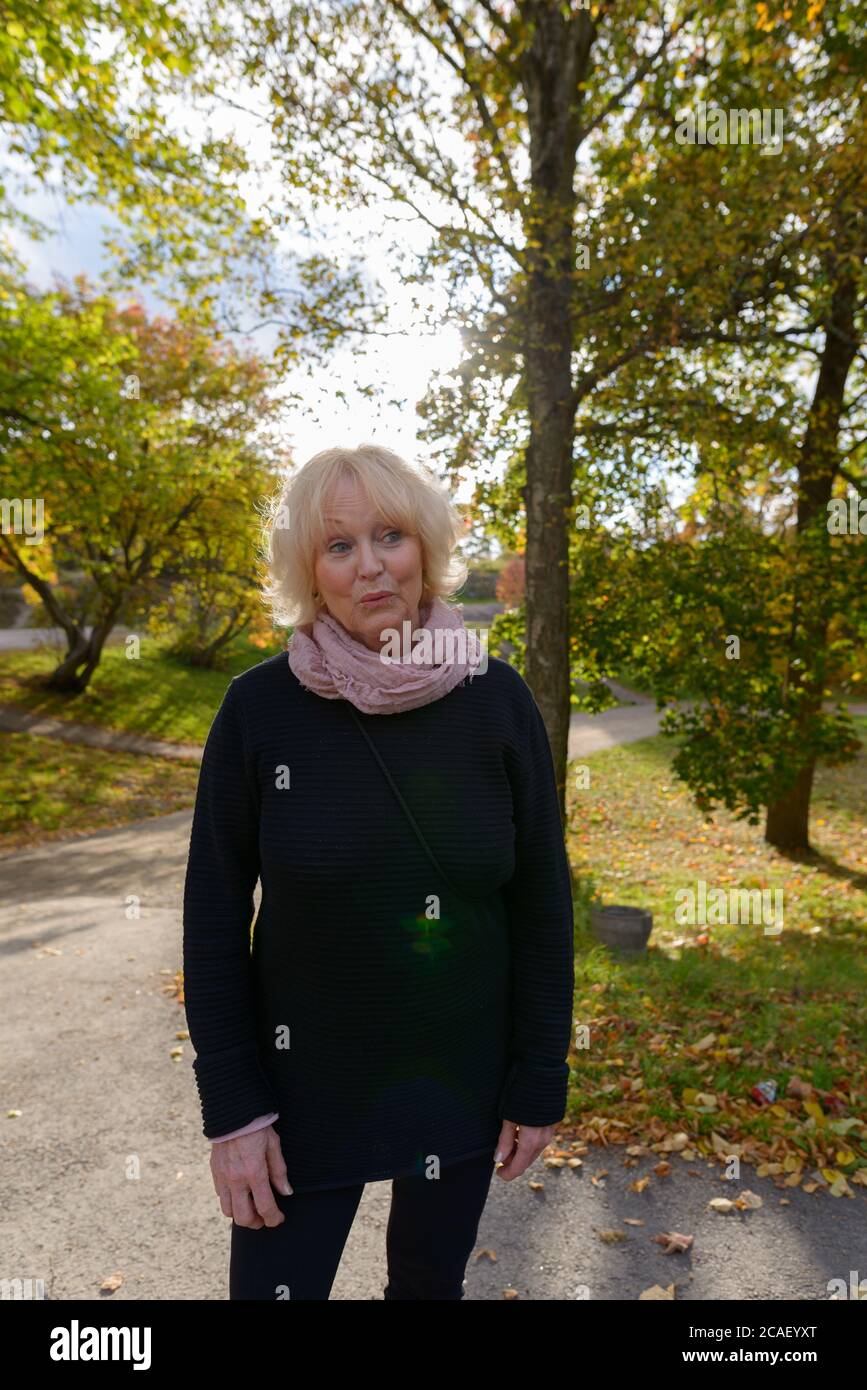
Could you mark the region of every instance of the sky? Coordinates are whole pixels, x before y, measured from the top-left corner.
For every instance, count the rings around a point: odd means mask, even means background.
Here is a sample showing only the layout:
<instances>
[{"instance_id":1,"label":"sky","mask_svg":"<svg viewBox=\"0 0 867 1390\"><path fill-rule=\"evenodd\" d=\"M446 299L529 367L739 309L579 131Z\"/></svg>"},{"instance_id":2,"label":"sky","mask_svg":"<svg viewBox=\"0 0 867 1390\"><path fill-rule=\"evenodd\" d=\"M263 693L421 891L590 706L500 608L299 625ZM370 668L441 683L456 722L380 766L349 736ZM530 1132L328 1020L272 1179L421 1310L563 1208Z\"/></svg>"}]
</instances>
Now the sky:
<instances>
[{"instance_id":1,"label":"sky","mask_svg":"<svg viewBox=\"0 0 867 1390\"><path fill-rule=\"evenodd\" d=\"M295 462L301 462L320 449L341 443L356 446L364 442L381 442L411 460L428 461L426 446L416 438L421 422L413 406L424 394L433 371L452 371L460 360L461 344L457 329L436 334L412 328L411 296L420 290L402 286L386 257L382 240L384 205L367 210L331 210L318 216L322 246L344 262L363 248L366 273L384 285L390 312L390 328L407 328L401 335L369 339L363 371L383 386L382 401L374 402L354 391L350 347L335 349L326 368L304 368L287 377L287 388L302 392L319 417L314 420L301 409L287 410L285 439ZM105 233L118 234L120 227L108 208L65 199L59 167L36 193L14 195L16 204L52 227L52 235L37 243L16 228L9 233L13 247L25 262L29 278L40 288L50 288L55 270L69 280L83 271L96 283L110 260L101 247ZM163 102L176 127L200 139L208 130L216 136L232 133L254 161L264 164L273 158L268 124L228 105L205 112L174 99ZM249 179L242 192L252 214L268 202L285 203L279 177L274 171ZM276 338L276 329L266 327L244 336L243 344L266 357ZM265 99L246 82L228 91L243 106L264 111ZM283 233L280 248L306 256L313 249L310 239ZM150 288L142 287L138 292L150 312L167 308ZM5 151L4 171L23 175L26 165ZM458 502L469 499L472 489L470 479L453 492ZM408 245L422 238L408 223L400 231ZM388 236L394 236L394 223L388 225ZM335 393L344 389L346 401ZM406 405L388 404L392 398Z\"/></svg>"},{"instance_id":2,"label":"sky","mask_svg":"<svg viewBox=\"0 0 867 1390\"><path fill-rule=\"evenodd\" d=\"M411 460L433 462L416 432L421 425L414 403L424 396L433 372L452 372L460 362L461 344L457 330L448 329L434 336L413 326L412 298L420 288L403 286L386 253L386 242L395 235L395 205L381 201L366 209L332 209L315 214L320 241L318 248L333 254L337 263L346 263L362 249L366 273L383 286L390 313L389 327L405 329L398 335L369 340L363 368L353 364L349 345L334 351L326 367L298 368L286 377L287 390L302 393L309 410L287 407L284 441L296 464L329 445L381 442ZM53 235L36 243L17 230L10 235L15 249L24 259L30 278L42 288L49 288L55 271L70 279L83 271L96 283L109 262L101 246L105 233L117 234L120 227L108 208L65 200L59 168L39 191L15 198L19 205L51 226ZM285 196L273 150L269 122L254 113L267 111L266 96L245 80L223 89L228 100L204 110L179 97L163 101L175 127L194 140L233 134L258 168L241 189L252 214L269 205L285 206ZM400 232L403 245L421 250L431 233L404 208ZM276 341L276 329L265 327L243 337L243 344L266 357ZM280 249L306 256L317 245L299 231L280 232ZM358 370L382 385L381 399L373 402L353 389ZM437 139L458 160L466 158L466 146L456 131L443 135L438 130ZM143 286L139 293L150 313L166 309L153 291ZM458 502L470 499L473 479L467 478L452 493ZM445 286L430 285L430 299L442 309L445 305ZM450 211L431 202L425 212L444 221ZM135 112L135 94L130 89L129 110ZM15 172L16 159L2 161Z\"/></svg>"}]
</instances>

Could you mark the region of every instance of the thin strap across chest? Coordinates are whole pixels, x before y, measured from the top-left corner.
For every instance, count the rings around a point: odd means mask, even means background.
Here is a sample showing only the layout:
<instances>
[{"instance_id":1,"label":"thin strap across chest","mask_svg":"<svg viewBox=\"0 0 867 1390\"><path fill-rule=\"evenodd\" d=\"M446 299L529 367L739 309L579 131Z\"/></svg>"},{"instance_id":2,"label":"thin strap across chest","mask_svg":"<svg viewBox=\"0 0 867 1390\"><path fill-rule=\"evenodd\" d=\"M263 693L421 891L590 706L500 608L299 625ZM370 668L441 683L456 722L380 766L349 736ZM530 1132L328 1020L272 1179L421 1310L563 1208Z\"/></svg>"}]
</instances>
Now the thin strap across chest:
<instances>
[{"instance_id":1,"label":"thin strap across chest","mask_svg":"<svg viewBox=\"0 0 867 1390\"><path fill-rule=\"evenodd\" d=\"M418 840L434 867L450 889L459 897L465 896L451 882L435 856L391 775L367 730L361 722L354 707L347 701L351 716L364 737L406 816Z\"/></svg>"}]
</instances>

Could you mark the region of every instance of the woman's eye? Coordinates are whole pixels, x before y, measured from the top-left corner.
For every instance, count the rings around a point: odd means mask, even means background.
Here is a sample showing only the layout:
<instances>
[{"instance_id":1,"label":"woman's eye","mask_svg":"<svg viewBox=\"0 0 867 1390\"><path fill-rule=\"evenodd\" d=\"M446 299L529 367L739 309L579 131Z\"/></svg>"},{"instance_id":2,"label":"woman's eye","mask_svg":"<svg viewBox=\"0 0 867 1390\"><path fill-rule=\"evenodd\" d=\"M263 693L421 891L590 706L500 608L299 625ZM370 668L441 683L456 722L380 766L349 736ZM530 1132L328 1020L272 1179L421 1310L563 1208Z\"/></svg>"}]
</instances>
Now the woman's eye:
<instances>
[{"instance_id":1,"label":"woman's eye","mask_svg":"<svg viewBox=\"0 0 867 1390\"><path fill-rule=\"evenodd\" d=\"M399 528L394 528L382 534L384 541L393 536L400 540L403 533ZM328 546L329 553L333 553L336 546L344 546L349 544L343 541L335 541Z\"/></svg>"}]
</instances>

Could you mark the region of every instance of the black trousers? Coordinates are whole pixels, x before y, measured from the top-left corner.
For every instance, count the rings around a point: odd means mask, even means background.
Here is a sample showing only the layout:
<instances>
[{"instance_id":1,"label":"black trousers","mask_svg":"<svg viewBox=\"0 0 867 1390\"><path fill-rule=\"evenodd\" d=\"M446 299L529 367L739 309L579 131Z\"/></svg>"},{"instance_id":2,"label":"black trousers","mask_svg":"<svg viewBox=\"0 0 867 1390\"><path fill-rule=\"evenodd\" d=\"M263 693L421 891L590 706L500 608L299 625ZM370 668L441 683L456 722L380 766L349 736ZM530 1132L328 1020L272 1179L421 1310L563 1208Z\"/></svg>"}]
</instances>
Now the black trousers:
<instances>
[{"instance_id":1,"label":"black trousers","mask_svg":"<svg viewBox=\"0 0 867 1390\"><path fill-rule=\"evenodd\" d=\"M418 1174L393 1179L391 1205L386 1238L388 1281L384 1289L384 1300L461 1300L466 1263L473 1248L494 1171L493 1153L442 1168L437 1179ZM253 1229L232 1224L229 1277L229 1300L327 1300L364 1188L364 1183L324 1191L274 1196L286 1219L277 1227Z\"/></svg>"}]
</instances>

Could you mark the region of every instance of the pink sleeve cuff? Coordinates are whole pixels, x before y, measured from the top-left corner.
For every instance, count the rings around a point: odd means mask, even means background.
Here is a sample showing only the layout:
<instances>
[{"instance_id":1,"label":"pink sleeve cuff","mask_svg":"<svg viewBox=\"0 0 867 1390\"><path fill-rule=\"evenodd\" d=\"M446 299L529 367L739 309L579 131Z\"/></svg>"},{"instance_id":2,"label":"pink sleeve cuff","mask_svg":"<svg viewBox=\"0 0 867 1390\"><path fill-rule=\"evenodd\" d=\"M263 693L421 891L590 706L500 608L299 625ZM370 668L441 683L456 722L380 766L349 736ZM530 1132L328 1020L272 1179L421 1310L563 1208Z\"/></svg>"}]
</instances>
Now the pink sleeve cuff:
<instances>
[{"instance_id":1,"label":"pink sleeve cuff","mask_svg":"<svg viewBox=\"0 0 867 1390\"><path fill-rule=\"evenodd\" d=\"M243 1136L256 1131L269 1125L279 1117L278 1112L273 1112L267 1115L261 1116L241 1128L213 1139L210 1141L213 1143L223 1142L230 1139Z\"/></svg>"}]
</instances>

